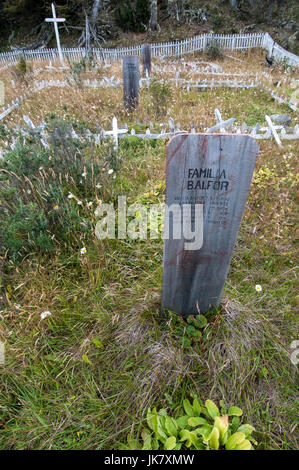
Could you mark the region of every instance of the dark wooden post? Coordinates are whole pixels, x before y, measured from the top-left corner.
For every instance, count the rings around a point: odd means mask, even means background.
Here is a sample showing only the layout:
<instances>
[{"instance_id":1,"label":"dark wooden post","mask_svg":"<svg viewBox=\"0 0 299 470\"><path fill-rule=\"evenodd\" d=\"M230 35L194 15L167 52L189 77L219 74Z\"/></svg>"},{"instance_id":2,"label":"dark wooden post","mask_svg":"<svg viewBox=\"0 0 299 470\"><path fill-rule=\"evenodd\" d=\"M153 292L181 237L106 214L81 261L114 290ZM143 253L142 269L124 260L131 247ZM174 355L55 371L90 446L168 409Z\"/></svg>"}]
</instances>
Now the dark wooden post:
<instances>
[{"instance_id":1,"label":"dark wooden post","mask_svg":"<svg viewBox=\"0 0 299 470\"><path fill-rule=\"evenodd\" d=\"M146 76L146 71L148 74L149 77L151 73L151 45L149 44L145 44L143 45L142 46L142 55L143 71L143 75Z\"/></svg>"},{"instance_id":2,"label":"dark wooden post","mask_svg":"<svg viewBox=\"0 0 299 470\"><path fill-rule=\"evenodd\" d=\"M123 56L123 83L124 99L124 103L125 109L130 110L137 109L138 105L139 81L139 60L138 56Z\"/></svg>"}]
</instances>

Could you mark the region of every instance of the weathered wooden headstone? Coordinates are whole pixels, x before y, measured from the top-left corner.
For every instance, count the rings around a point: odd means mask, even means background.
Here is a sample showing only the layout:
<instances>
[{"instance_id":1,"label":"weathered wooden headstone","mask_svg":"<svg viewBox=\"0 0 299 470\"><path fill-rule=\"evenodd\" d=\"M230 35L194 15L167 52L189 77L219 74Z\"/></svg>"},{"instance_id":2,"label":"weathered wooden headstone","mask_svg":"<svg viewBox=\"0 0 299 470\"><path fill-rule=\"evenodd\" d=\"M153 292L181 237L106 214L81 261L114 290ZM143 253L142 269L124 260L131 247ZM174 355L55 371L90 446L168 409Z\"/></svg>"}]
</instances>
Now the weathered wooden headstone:
<instances>
[{"instance_id":1,"label":"weathered wooden headstone","mask_svg":"<svg viewBox=\"0 0 299 470\"><path fill-rule=\"evenodd\" d=\"M146 44L142 45L142 55L143 71L143 75L146 76L150 76L151 72L151 45L149 44Z\"/></svg>"},{"instance_id":2,"label":"weathered wooden headstone","mask_svg":"<svg viewBox=\"0 0 299 470\"><path fill-rule=\"evenodd\" d=\"M125 109L130 110L136 109L138 106L139 81L139 61L138 56L123 56L123 83L124 99L124 103Z\"/></svg>"},{"instance_id":3,"label":"weathered wooden headstone","mask_svg":"<svg viewBox=\"0 0 299 470\"><path fill-rule=\"evenodd\" d=\"M196 134L188 134L175 136L169 143L167 153L167 182L165 228L169 225L169 237L165 236L164 244L163 281L163 307L184 315L203 313L219 304L229 268L233 250L247 197L258 151L258 144L249 136L242 135ZM191 237L184 237L183 223L191 222L192 231L199 226L195 219L195 205L202 209L200 230L203 234L197 249L193 248ZM193 210L189 215L189 221L181 217L179 221L183 235L175 234L172 228L172 220L178 222L178 213L173 212L174 216L169 216L173 203L182 206L189 204Z\"/></svg>"}]
</instances>

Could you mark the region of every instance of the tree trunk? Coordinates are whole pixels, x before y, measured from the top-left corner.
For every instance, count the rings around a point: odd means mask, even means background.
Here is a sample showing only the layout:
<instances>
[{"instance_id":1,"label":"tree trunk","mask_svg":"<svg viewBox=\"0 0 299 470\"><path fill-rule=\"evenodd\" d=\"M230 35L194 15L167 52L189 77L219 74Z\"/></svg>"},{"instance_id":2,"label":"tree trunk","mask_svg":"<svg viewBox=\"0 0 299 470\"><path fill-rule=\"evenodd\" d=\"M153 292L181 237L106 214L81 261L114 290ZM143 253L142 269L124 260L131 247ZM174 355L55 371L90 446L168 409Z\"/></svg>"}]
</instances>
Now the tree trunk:
<instances>
[{"instance_id":1,"label":"tree trunk","mask_svg":"<svg viewBox=\"0 0 299 470\"><path fill-rule=\"evenodd\" d=\"M93 28L95 27L98 14L98 12L101 2L101 0L94 0L94 2L92 12L92 19L91 23Z\"/></svg>"},{"instance_id":2,"label":"tree trunk","mask_svg":"<svg viewBox=\"0 0 299 470\"><path fill-rule=\"evenodd\" d=\"M176 0L168 0L168 7L167 7L169 15L172 17L176 17Z\"/></svg>"},{"instance_id":3,"label":"tree trunk","mask_svg":"<svg viewBox=\"0 0 299 470\"><path fill-rule=\"evenodd\" d=\"M237 0L229 0L230 4L232 9L235 10L237 9Z\"/></svg>"},{"instance_id":4,"label":"tree trunk","mask_svg":"<svg viewBox=\"0 0 299 470\"><path fill-rule=\"evenodd\" d=\"M271 20L273 12L274 4L274 0L269 0L268 7L268 12L267 19L268 21Z\"/></svg>"},{"instance_id":5,"label":"tree trunk","mask_svg":"<svg viewBox=\"0 0 299 470\"><path fill-rule=\"evenodd\" d=\"M158 30L159 28L159 26L157 20L157 0L151 0L151 13L150 22L149 27L150 25L150 30Z\"/></svg>"}]
</instances>

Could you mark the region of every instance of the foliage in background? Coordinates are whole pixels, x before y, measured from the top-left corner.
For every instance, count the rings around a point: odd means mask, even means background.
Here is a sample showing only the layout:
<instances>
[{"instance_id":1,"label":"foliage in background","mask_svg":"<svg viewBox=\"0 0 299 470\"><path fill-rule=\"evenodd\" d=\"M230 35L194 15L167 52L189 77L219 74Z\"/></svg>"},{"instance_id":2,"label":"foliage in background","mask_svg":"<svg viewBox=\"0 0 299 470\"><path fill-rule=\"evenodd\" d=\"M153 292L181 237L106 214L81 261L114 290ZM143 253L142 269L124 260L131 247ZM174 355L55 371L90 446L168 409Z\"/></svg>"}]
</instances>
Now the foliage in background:
<instances>
[{"instance_id":1,"label":"foliage in background","mask_svg":"<svg viewBox=\"0 0 299 470\"><path fill-rule=\"evenodd\" d=\"M205 52L207 56L210 60L214 60L218 59L219 60L223 60L223 53L222 49L217 40L213 40L209 42L205 50Z\"/></svg>"},{"instance_id":2,"label":"foliage in background","mask_svg":"<svg viewBox=\"0 0 299 470\"><path fill-rule=\"evenodd\" d=\"M80 248L91 239L93 232L93 213L97 204L105 195L109 200L111 180L107 174L112 164L116 167L117 163L109 144L103 144L95 149L94 143L88 139L74 140L71 135L72 123L52 116L47 125L51 149L44 149L33 137L21 138L13 150L7 154L0 170L0 210L1 224L0 228L1 254L5 254L14 261L19 261L28 254L36 252L45 253L61 250L71 251Z\"/></svg>"},{"instance_id":3,"label":"foliage in background","mask_svg":"<svg viewBox=\"0 0 299 470\"><path fill-rule=\"evenodd\" d=\"M33 76L32 71L32 66L26 62L26 61L23 55L21 55L17 64L18 65L12 66L11 71L13 77L18 83L22 85L23 84L28 85L30 81L31 81Z\"/></svg>"},{"instance_id":4,"label":"foliage in background","mask_svg":"<svg viewBox=\"0 0 299 470\"><path fill-rule=\"evenodd\" d=\"M150 17L149 0L127 0L122 2L118 2L118 5L115 10L115 18L118 26L124 31L134 31L141 32L146 30Z\"/></svg>"},{"instance_id":5,"label":"foliage in background","mask_svg":"<svg viewBox=\"0 0 299 470\"><path fill-rule=\"evenodd\" d=\"M122 444L121 449L126 450L185 450L253 450L253 444L258 445L251 435L255 428L249 424L240 425L240 417L243 413L241 409L233 405L227 409L223 401L220 402L221 408L221 415L218 408L214 402L210 400L206 400L204 407L197 397L194 397L192 405L188 398L183 401L183 406L176 410L175 417L168 415L167 410L163 409L159 410L149 408L147 414L147 427L141 431L141 435L134 439L129 435L127 439L127 444Z\"/></svg>"},{"instance_id":6,"label":"foliage in background","mask_svg":"<svg viewBox=\"0 0 299 470\"><path fill-rule=\"evenodd\" d=\"M168 83L164 80L160 81L154 78L149 85L149 92L151 96L154 115L158 118L164 117L167 111L167 107L171 99L172 95L171 89Z\"/></svg>"}]
</instances>

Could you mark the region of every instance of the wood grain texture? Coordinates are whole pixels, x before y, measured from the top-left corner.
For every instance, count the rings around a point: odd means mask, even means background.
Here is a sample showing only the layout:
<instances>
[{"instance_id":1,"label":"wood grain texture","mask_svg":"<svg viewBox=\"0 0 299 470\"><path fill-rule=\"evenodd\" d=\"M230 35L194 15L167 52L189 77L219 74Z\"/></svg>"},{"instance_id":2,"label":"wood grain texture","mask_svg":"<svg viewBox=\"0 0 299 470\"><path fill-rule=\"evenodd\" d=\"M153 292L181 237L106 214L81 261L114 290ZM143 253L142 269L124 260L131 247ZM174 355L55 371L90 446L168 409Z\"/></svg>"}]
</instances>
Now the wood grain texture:
<instances>
[{"instance_id":1,"label":"wood grain texture","mask_svg":"<svg viewBox=\"0 0 299 470\"><path fill-rule=\"evenodd\" d=\"M219 304L230 264L233 250L248 194L259 146L250 136L241 135L197 134L175 136L170 142L167 149L167 174L166 203L168 207L173 204L203 204L203 246L197 251L184 250L184 237L178 240L164 240L163 283L162 301L164 307L183 315L194 314L203 313Z\"/></svg>"},{"instance_id":2,"label":"wood grain texture","mask_svg":"<svg viewBox=\"0 0 299 470\"><path fill-rule=\"evenodd\" d=\"M146 72L148 72L148 76L150 76L151 72L151 45L149 44L145 44L143 45L142 46L142 57L143 71L143 75L146 76Z\"/></svg>"},{"instance_id":3,"label":"wood grain texture","mask_svg":"<svg viewBox=\"0 0 299 470\"><path fill-rule=\"evenodd\" d=\"M124 101L124 105L125 109L130 110L137 109L138 105L139 81L139 60L138 56L125 56L123 59L123 81Z\"/></svg>"}]
</instances>

